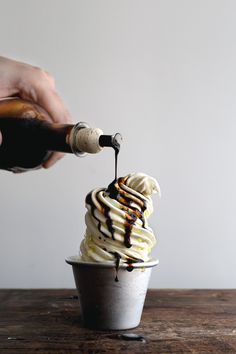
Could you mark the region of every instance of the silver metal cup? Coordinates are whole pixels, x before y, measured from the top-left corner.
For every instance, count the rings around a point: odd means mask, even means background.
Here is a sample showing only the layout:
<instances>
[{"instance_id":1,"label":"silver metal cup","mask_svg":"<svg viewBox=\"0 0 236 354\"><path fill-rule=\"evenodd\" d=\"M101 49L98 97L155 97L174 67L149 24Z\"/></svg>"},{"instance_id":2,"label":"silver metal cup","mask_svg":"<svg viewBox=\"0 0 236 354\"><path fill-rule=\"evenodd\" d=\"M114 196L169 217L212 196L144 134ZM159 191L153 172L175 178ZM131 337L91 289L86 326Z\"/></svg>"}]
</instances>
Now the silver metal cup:
<instances>
[{"instance_id":1,"label":"silver metal cup","mask_svg":"<svg viewBox=\"0 0 236 354\"><path fill-rule=\"evenodd\" d=\"M83 325L90 328L105 330L123 330L133 328L138 326L140 322L144 303L152 268L158 264L158 260L152 260L142 263L135 263L131 266L124 265L120 265L117 274L114 264L86 262L79 260L78 256L67 257L66 262L72 266L76 285L79 295ZM118 281L115 281L117 275Z\"/></svg>"}]
</instances>

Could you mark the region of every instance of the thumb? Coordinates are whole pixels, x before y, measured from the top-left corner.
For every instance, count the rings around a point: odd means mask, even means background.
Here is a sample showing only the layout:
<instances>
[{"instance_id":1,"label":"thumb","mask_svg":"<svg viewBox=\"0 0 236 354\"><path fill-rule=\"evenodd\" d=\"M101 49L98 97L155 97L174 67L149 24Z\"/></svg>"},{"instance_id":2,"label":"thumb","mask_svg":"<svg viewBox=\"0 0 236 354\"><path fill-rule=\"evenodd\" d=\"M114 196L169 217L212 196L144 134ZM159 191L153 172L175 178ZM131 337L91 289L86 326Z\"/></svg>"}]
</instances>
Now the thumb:
<instances>
[{"instance_id":1,"label":"thumb","mask_svg":"<svg viewBox=\"0 0 236 354\"><path fill-rule=\"evenodd\" d=\"M2 136L1 131L0 130L0 147L2 143L2 139L3 141Z\"/></svg>"}]
</instances>

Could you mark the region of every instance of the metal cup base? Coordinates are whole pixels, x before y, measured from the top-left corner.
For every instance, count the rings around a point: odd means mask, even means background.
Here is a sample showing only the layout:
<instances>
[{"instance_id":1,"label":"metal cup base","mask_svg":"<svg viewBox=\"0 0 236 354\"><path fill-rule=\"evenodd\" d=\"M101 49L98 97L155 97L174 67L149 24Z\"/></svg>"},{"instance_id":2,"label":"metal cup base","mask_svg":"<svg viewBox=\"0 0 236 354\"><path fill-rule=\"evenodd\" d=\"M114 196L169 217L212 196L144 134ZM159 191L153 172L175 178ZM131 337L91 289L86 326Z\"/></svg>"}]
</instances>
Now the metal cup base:
<instances>
[{"instance_id":1,"label":"metal cup base","mask_svg":"<svg viewBox=\"0 0 236 354\"><path fill-rule=\"evenodd\" d=\"M126 266L122 265L116 274L115 266L111 264L92 263L88 263L77 260L77 262L75 257L70 257L65 261L72 265L74 277L79 296L82 318L84 326L95 329L104 330L122 330L134 328L138 326L140 322L144 303L152 268L159 262L157 261L136 264L132 271L128 271ZM118 281L115 280L117 275Z\"/></svg>"}]
</instances>

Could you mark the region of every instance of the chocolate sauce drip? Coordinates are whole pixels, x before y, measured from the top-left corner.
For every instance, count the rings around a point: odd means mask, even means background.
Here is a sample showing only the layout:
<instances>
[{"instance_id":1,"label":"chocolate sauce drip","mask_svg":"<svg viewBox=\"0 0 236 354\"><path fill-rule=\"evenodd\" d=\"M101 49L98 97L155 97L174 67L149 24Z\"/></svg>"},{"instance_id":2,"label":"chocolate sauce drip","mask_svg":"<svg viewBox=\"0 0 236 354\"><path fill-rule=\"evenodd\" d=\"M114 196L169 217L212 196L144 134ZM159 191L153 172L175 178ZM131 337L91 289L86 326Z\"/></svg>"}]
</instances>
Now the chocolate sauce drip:
<instances>
[{"instance_id":1,"label":"chocolate sauce drip","mask_svg":"<svg viewBox=\"0 0 236 354\"><path fill-rule=\"evenodd\" d=\"M125 229L124 242L125 246L128 248L132 247L131 240L131 235L133 226L138 218L142 221L142 225L145 229L145 223L144 212L147 207L145 198L140 199L138 198L130 192L125 191L121 186L125 184L126 180L123 176L117 180L114 180L108 187L106 191L109 195L109 197L116 200L123 205L123 209L126 213ZM131 205L134 202L140 206L141 211L135 207Z\"/></svg>"},{"instance_id":2,"label":"chocolate sauce drip","mask_svg":"<svg viewBox=\"0 0 236 354\"><path fill-rule=\"evenodd\" d=\"M101 135L99 139L99 145L103 147L105 146L109 146L113 148L115 152L115 182L117 179L117 170L118 160L118 156L120 149L120 144L122 140L122 136L118 133L114 134L116 135Z\"/></svg>"},{"instance_id":3,"label":"chocolate sauce drip","mask_svg":"<svg viewBox=\"0 0 236 354\"><path fill-rule=\"evenodd\" d=\"M121 135L118 133L113 136L109 137L110 136L103 136L103 139L104 141L100 141L101 146L105 146L106 144L110 146L114 149L115 153L115 178L113 182L111 183L114 184L117 180L117 176L118 160L118 156L120 149L120 142L122 139ZM112 223L112 218L111 220L109 213L110 213L110 209L106 204L99 202L101 203L104 210L104 215L106 218L106 224L110 233L111 233L113 241L114 239L115 241L114 233L114 229Z\"/></svg>"},{"instance_id":4,"label":"chocolate sauce drip","mask_svg":"<svg viewBox=\"0 0 236 354\"><path fill-rule=\"evenodd\" d=\"M91 213L94 218L98 221L98 229L107 239L108 237L101 229L101 222L95 215L95 209L96 209L94 204L92 200L92 192L90 192L86 197L85 202L86 200L86 204L90 205L91 209Z\"/></svg>"},{"instance_id":5,"label":"chocolate sauce drip","mask_svg":"<svg viewBox=\"0 0 236 354\"><path fill-rule=\"evenodd\" d=\"M145 223L144 212L147 208L145 199L138 198L130 192L125 191L122 187L126 182L126 178L122 177L117 180L115 180L110 184L106 190L110 198L117 200L123 207L122 208L125 212L125 224L124 245L128 248L132 247L131 239L132 229L138 217L142 222L143 227L145 227ZM106 219L106 224L108 229L111 234L113 240L115 240L114 233L113 223L110 214L111 208L100 200L102 211ZM101 229L101 222L95 215L95 206L92 200L92 191L86 196L86 203L91 206L91 212L93 216L98 222L98 228L101 233L108 238L108 237ZM142 211L131 205L134 202L139 205ZM98 193L102 190L100 190L96 193Z\"/></svg>"},{"instance_id":6,"label":"chocolate sauce drip","mask_svg":"<svg viewBox=\"0 0 236 354\"><path fill-rule=\"evenodd\" d=\"M133 271L134 268L133 263L140 263L145 262L141 259L135 258L128 258L126 261L127 265L128 263L126 270L130 272Z\"/></svg>"},{"instance_id":7,"label":"chocolate sauce drip","mask_svg":"<svg viewBox=\"0 0 236 354\"><path fill-rule=\"evenodd\" d=\"M94 212L95 208L93 203L92 200L92 192L91 192L89 193L88 193L85 200L86 204L90 205L91 209L91 211L92 215L96 218L94 214Z\"/></svg>"},{"instance_id":8,"label":"chocolate sauce drip","mask_svg":"<svg viewBox=\"0 0 236 354\"><path fill-rule=\"evenodd\" d=\"M127 268L125 269L129 272L133 271L134 267L132 264L128 264Z\"/></svg>"},{"instance_id":9,"label":"chocolate sauce drip","mask_svg":"<svg viewBox=\"0 0 236 354\"><path fill-rule=\"evenodd\" d=\"M114 180L114 181L110 183L106 190L106 191L109 195L109 197L113 199L118 200L119 192L116 186L117 182L117 180Z\"/></svg>"},{"instance_id":10,"label":"chocolate sauce drip","mask_svg":"<svg viewBox=\"0 0 236 354\"><path fill-rule=\"evenodd\" d=\"M116 134L114 140L113 138L113 143L112 147L114 148L115 152L115 181L117 181L117 177L118 161L118 156L120 149L120 138L122 139L120 135L118 134Z\"/></svg>"},{"instance_id":11,"label":"chocolate sauce drip","mask_svg":"<svg viewBox=\"0 0 236 354\"><path fill-rule=\"evenodd\" d=\"M118 272L120 263L121 255L117 252L110 252L114 255L115 259L115 264L116 274L115 281L117 282L119 281L118 276Z\"/></svg>"},{"instance_id":12,"label":"chocolate sauce drip","mask_svg":"<svg viewBox=\"0 0 236 354\"><path fill-rule=\"evenodd\" d=\"M132 228L134 224L136 219L138 218L136 217L135 219L131 219L131 221L128 215L127 213L126 217L125 228L124 243L127 248L131 248L132 247L131 240L131 236Z\"/></svg>"},{"instance_id":13,"label":"chocolate sauce drip","mask_svg":"<svg viewBox=\"0 0 236 354\"><path fill-rule=\"evenodd\" d=\"M109 209L111 208L104 203L101 203L102 206L104 211L104 215L106 218L106 224L110 233L111 233L113 241L114 239L115 241L114 235L114 231L113 226L112 219L111 219L109 214L111 209Z\"/></svg>"},{"instance_id":14,"label":"chocolate sauce drip","mask_svg":"<svg viewBox=\"0 0 236 354\"><path fill-rule=\"evenodd\" d=\"M118 163L118 159L119 149L116 149L115 147L115 181L117 181L117 175Z\"/></svg>"},{"instance_id":15,"label":"chocolate sauce drip","mask_svg":"<svg viewBox=\"0 0 236 354\"><path fill-rule=\"evenodd\" d=\"M147 208L145 199L138 197L130 192L128 192L121 187L126 184L126 180L124 177L120 177L116 182L116 180L114 181L108 186L107 191L109 194L110 198L114 199L118 201L125 206L127 206L132 209L138 211L138 209L130 205L134 202L139 205L143 213ZM141 213L140 216L138 217L141 217Z\"/></svg>"},{"instance_id":16,"label":"chocolate sauce drip","mask_svg":"<svg viewBox=\"0 0 236 354\"><path fill-rule=\"evenodd\" d=\"M142 201L143 201L142 213L141 217L142 225L145 229L146 227L145 222L144 213L147 208L147 202L144 198Z\"/></svg>"}]
</instances>

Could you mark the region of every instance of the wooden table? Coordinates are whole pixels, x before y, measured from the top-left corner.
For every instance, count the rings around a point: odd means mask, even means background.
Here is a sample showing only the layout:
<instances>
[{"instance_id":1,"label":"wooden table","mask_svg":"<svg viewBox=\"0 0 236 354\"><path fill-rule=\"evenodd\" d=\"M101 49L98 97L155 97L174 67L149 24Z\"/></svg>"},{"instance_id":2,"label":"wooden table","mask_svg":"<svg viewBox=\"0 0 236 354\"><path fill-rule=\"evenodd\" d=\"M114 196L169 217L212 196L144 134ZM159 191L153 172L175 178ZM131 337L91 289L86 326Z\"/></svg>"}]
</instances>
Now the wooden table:
<instances>
[{"instance_id":1,"label":"wooden table","mask_svg":"<svg viewBox=\"0 0 236 354\"><path fill-rule=\"evenodd\" d=\"M138 328L127 331L96 331L84 328L81 323L78 299L74 290L67 289L59 290L5 290L0 290L0 354L11 354L16 353L29 354L33 353L44 354L51 353L55 354L76 353L157 353L236 353L236 290L149 290L147 296L141 324ZM121 335L125 333L132 333L141 335L142 339L129 341Z\"/></svg>"}]
</instances>

